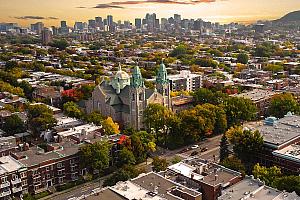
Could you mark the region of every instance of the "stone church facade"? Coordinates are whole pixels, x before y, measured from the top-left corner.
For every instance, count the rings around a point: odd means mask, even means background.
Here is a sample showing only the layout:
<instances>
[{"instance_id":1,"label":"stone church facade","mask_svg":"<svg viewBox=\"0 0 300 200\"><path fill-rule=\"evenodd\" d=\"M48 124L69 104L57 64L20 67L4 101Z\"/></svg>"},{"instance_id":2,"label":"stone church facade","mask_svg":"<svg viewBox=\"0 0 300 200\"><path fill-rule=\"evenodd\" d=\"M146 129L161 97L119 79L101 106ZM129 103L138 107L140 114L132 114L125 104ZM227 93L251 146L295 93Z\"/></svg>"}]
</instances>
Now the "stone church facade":
<instances>
[{"instance_id":1,"label":"stone church facade","mask_svg":"<svg viewBox=\"0 0 300 200\"><path fill-rule=\"evenodd\" d=\"M95 88L90 99L87 104L87 112L99 111L103 115L112 117L114 121L118 122L126 127L131 127L139 130L143 128L143 117L144 111L149 104L156 103L163 105L171 109L170 88L169 81L167 78L167 71L165 65L161 63L156 79L156 88L152 89L146 88L140 70L138 66L134 67L131 77L125 72L121 70L121 65L115 75L108 81L103 81L98 85Z\"/></svg>"}]
</instances>

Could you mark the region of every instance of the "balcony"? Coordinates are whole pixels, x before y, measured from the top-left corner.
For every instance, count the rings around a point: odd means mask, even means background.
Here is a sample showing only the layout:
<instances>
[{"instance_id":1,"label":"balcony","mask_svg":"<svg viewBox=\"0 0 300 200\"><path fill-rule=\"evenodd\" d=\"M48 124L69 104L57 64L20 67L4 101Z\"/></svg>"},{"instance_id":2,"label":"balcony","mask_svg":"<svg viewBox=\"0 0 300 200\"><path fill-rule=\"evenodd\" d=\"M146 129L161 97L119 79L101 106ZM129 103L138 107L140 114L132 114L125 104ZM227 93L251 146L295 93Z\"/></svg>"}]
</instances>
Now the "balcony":
<instances>
[{"instance_id":1,"label":"balcony","mask_svg":"<svg viewBox=\"0 0 300 200\"><path fill-rule=\"evenodd\" d=\"M5 197L11 194L11 191L10 190L0 193L0 197Z\"/></svg>"},{"instance_id":2,"label":"balcony","mask_svg":"<svg viewBox=\"0 0 300 200\"><path fill-rule=\"evenodd\" d=\"M22 187L13 187L12 190L13 194L14 193L22 192Z\"/></svg>"},{"instance_id":3,"label":"balcony","mask_svg":"<svg viewBox=\"0 0 300 200\"><path fill-rule=\"evenodd\" d=\"M22 182L22 180L18 178L14 180L11 180L11 183L14 185Z\"/></svg>"},{"instance_id":4,"label":"balcony","mask_svg":"<svg viewBox=\"0 0 300 200\"><path fill-rule=\"evenodd\" d=\"M5 188L10 186L10 182L5 182L7 183L2 183L0 186L0 188Z\"/></svg>"}]
</instances>

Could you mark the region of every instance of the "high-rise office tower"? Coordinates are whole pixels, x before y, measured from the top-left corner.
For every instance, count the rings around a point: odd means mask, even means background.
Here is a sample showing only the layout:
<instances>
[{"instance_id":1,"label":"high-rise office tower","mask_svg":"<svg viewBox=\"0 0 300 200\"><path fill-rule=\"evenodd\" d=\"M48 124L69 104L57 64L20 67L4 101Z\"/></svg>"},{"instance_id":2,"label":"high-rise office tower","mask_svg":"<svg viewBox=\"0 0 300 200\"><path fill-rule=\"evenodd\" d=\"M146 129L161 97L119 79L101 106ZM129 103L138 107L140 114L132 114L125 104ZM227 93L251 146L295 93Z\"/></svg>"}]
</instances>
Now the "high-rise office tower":
<instances>
[{"instance_id":1,"label":"high-rise office tower","mask_svg":"<svg viewBox=\"0 0 300 200\"><path fill-rule=\"evenodd\" d=\"M31 29L32 31L38 33L36 34L41 34L44 27L44 24L42 22L38 22L34 24L31 24Z\"/></svg>"},{"instance_id":2,"label":"high-rise office tower","mask_svg":"<svg viewBox=\"0 0 300 200\"><path fill-rule=\"evenodd\" d=\"M103 26L103 22L102 17L95 17L96 27L100 27L102 30Z\"/></svg>"},{"instance_id":3,"label":"high-rise office tower","mask_svg":"<svg viewBox=\"0 0 300 200\"><path fill-rule=\"evenodd\" d=\"M91 28L95 28L96 26L96 21L92 19L90 20L88 20L88 27Z\"/></svg>"},{"instance_id":4,"label":"high-rise office tower","mask_svg":"<svg viewBox=\"0 0 300 200\"><path fill-rule=\"evenodd\" d=\"M112 26L113 24L113 16L112 15L108 15L107 18L107 24L108 26Z\"/></svg>"},{"instance_id":5,"label":"high-rise office tower","mask_svg":"<svg viewBox=\"0 0 300 200\"><path fill-rule=\"evenodd\" d=\"M61 28L67 28L67 22L65 21L61 21L60 24L61 24Z\"/></svg>"},{"instance_id":6,"label":"high-rise office tower","mask_svg":"<svg viewBox=\"0 0 300 200\"><path fill-rule=\"evenodd\" d=\"M137 29L141 29L142 27L142 20L140 18L136 18L135 21L135 26Z\"/></svg>"},{"instance_id":7,"label":"high-rise office tower","mask_svg":"<svg viewBox=\"0 0 300 200\"><path fill-rule=\"evenodd\" d=\"M79 30L83 30L84 29L84 25L83 22L75 22L74 29L78 31Z\"/></svg>"},{"instance_id":8,"label":"high-rise office tower","mask_svg":"<svg viewBox=\"0 0 300 200\"><path fill-rule=\"evenodd\" d=\"M41 33L42 39L42 44L44 45L48 45L52 40L52 33L48 28L44 28L42 31L42 35Z\"/></svg>"}]
</instances>

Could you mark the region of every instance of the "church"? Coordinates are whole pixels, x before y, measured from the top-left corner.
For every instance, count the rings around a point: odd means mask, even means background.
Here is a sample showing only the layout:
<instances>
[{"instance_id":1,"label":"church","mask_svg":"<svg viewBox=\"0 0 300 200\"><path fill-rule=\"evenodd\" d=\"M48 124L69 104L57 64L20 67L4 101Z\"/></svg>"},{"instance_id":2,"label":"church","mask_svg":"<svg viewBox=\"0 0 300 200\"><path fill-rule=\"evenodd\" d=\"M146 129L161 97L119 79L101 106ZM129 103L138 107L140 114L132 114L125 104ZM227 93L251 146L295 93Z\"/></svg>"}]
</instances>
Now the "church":
<instances>
[{"instance_id":1,"label":"church","mask_svg":"<svg viewBox=\"0 0 300 200\"><path fill-rule=\"evenodd\" d=\"M102 115L107 117L109 116L113 118L113 120L126 127L131 127L139 130L144 128L143 121L143 115L144 111L149 104L157 103L165 106L171 109L170 88L169 81L167 78L167 71L163 62L160 66L156 79L156 88L152 89L146 88L144 84L144 80L141 74L139 67L135 66L131 75L131 76L121 69L121 65L119 65L119 69L111 79L107 81L103 80L100 84L95 87L91 98L87 104L87 112L99 111Z\"/></svg>"}]
</instances>

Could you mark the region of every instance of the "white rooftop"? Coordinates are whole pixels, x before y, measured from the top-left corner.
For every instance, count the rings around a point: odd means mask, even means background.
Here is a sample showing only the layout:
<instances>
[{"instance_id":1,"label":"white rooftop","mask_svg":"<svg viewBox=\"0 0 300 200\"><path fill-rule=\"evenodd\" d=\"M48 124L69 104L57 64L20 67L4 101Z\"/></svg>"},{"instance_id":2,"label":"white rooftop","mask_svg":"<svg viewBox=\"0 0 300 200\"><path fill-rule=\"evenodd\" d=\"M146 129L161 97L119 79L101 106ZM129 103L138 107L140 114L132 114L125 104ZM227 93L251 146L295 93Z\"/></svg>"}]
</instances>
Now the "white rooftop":
<instances>
[{"instance_id":1,"label":"white rooftop","mask_svg":"<svg viewBox=\"0 0 300 200\"><path fill-rule=\"evenodd\" d=\"M101 127L90 124L85 124L83 125L77 126L73 128L70 128L69 130L57 133L59 136L63 137L67 137L73 135L81 134L84 133L88 133L96 130L101 129Z\"/></svg>"},{"instance_id":2,"label":"white rooftop","mask_svg":"<svg viewBox=\"0 0 300 200\"><path fill-rule=\"evenodd\" d=\"M157 195L150 195L149 192L151 192L129 181L125 181L127 182L119 182L114 186L110 187L111 190L124 197L129 200L139 199L140 200L168 200Z\"/></svg>"},{"instance_id":3,"label":"white rooftop","mask_svg":"<svg viewBox=\"0 0 300 200\"><path fill-rule=\"evenodd\" d=\"M10 156L3 156L5 157L0 157L0 175L7 173L8 173L12 172L17 171L23 167L23 165L16 160Z\"/></svg>"},{"instance_id":4,"label":"white rooftop","mask_svg":"<svg viewBox=\"0 0 300 200\"><path fill-rule=\"evenodd\" d=\"M192 174L193 175L193 179L198 180L204 179L203 178L203 176L199 174L193 172L196 170L196 167L194 167L190 165L183 162L178 162L180 163L177 163L168 167L168 169L176 172L181 174L182 175L186 177L191 178Z\"/></svg>"}]
</instances>

